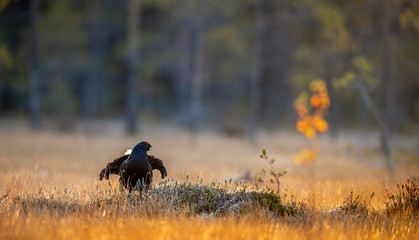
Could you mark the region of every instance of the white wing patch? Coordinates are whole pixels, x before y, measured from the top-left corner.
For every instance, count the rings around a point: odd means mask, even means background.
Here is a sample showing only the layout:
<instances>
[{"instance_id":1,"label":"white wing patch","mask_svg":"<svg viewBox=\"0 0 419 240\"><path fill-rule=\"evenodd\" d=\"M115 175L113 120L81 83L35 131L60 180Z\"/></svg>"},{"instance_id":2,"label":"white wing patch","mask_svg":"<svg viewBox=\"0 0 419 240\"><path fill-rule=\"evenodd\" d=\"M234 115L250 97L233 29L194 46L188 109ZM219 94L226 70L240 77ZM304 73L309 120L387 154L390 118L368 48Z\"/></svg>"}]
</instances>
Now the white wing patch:
<instances>
[{"instance_id":1,"label":"white wing patch","mask_svg":"<svg viewBox=\"0 0 419 240\"><path fill-rule=\"evenodd\" d=\"M127 152L126 150L125 155L130 155L132 153L132 149L127 149Z\"/></svg>"}]
</instances>

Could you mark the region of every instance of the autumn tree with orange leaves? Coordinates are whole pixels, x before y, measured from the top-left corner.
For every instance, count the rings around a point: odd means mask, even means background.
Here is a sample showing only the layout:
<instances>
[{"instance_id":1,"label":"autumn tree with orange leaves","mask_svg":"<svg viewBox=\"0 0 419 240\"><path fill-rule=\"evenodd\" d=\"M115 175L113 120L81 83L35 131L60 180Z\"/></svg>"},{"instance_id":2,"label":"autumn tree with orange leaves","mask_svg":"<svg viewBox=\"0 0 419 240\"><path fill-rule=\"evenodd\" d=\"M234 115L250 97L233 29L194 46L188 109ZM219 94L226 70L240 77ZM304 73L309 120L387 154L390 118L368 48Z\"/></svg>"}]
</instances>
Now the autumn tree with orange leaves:
<instances>
[{"instance_id":1,"label":"autumn tree with orange leaves","mask_svg":"<svg viewBox=\"0 0 419 240\"><path fill-rule=\"evenodd\" d=\"M317 79L312 81L309 86L309 93L305 91L300 93L294 103L295 110L298 115L297 125L296 126L297 130L305 136L309 143L307 148L305 148L295 156L294 161L295 164L300 165L311 163L315 161L319 150L319 146L316 140L317 134L324 133L328 131L328 123L324 118L327 114L330 104L330 99L325 81L321 79Z\"/></svg>"}]
</instances>

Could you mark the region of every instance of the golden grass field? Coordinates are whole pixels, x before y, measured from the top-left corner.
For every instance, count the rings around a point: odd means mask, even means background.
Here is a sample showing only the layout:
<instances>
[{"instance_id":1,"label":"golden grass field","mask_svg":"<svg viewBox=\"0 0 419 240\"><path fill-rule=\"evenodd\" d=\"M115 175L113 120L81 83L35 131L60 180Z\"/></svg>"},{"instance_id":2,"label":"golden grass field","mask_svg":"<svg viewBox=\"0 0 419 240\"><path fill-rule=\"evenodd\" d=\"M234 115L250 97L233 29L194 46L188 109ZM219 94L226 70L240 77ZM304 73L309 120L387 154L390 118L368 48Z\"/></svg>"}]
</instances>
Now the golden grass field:
<instances>
[{"instance_id":1,"label":"golden grass field","mask_svg":"<svg viewBox=\"0 0 419 240\"><path fill-rule=\"evenodd\" d=\"M169 127L156 127L146 130L137 136L128 137L118 134L107 133L99 134L35 132L3 125L0 130L0 239L223 239L419 239L418 215L398 213L390 215L385 213L387 198L385 189L396 192L396 183L405 183L408 177L419 176L418 138L411 136L395 136L392 141L393 153L396 167L394 176L389 178L383 164L383 157L379 150L377 133L371 132L342 133L338 139L330 140L328 136L320 138L321 154L314 164L308 167L293 166L293 156L306 145L305 140L292 130L261 134L259 145L251 144L245 139L222 136L216 133L206 132L195 138ZM217 215L210 213L193 214L188 208L176 209L170 204L171 198L160 199L151 197L145 200L130 200L125 192L120 192L117 176L112 176L110 183L98 180L98 173L107 163L141 140L148 140L153 146L150 153L164 160L170 180L181 182L190 181L205 185L215 182L222 184L230 191L247 185L247 189L255 190L254 182L242 182L233 184L249 171L252 178L269 166L258 157L263 146L267 148L269 156L277 158L276 167L289 172L281 178L281 197L284 202L295 202L305 207L303 213L293 216L278 216L263 208L255 206L246 208L246 212ZM338 210L352 192L359 197L358 203L366 208L344 215ZM159 189L160 175L156 170L154 179L155 189ZM224 183L229 179L233 179L233 183Z\"/></svg>"}]
</instances>

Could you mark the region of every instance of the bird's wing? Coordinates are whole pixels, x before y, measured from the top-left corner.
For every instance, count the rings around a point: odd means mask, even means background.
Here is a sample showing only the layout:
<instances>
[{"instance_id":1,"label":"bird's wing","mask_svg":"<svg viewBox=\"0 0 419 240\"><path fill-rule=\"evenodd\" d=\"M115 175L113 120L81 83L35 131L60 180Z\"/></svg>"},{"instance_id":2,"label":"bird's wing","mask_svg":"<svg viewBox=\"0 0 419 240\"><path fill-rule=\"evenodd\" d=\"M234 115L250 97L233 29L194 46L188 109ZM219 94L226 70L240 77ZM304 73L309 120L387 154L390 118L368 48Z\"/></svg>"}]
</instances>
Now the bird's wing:
<instances>
[{"instance_id":1,"label":"bird's wing","mask_svg":"<svg viewBox=\"0 0 419 240\"><path fill-rule=\"evenodd\" d=\"M101 181L103 178L108 179L110 174L119 174L121 165L129 156L130 155L124 155L120 157L115 159L114 160L114 161L107 164L105 168L101 170L100 174L99 175Z\"/></svg>"},{"instance_id":2,"label":"bird's wing","mask_svg":"<svg viewBox=\"0 0 419 240\"><path fill-rule=\"evenodd\" d=\"M162 176L162 178L165 178L167 175L167 171L164 165L162 160L157 158L156 157L152 155L148 155L148 159L149 163L154 171L154 169L155 169L159 170Z\"/></svg>"}]
</instances>

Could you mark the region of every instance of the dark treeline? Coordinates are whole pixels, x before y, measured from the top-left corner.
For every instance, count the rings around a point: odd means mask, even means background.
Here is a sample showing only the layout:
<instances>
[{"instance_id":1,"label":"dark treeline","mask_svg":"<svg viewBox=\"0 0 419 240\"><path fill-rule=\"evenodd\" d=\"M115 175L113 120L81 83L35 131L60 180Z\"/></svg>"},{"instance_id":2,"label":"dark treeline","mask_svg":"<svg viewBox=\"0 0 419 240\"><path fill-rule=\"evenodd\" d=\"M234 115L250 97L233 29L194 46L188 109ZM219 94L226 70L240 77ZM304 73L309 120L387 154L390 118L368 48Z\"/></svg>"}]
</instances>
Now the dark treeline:
<instances>
[{"instance_id":1,"label":"dark treeline","mask_svg":"<svg viewBox=\"0 0 419 240\"><path fill-rule=\"evenodd\" d=\"M296 117L293 108L293 102L299 92L307 89L309 82L320 77L327 82L332 103L328 119L332 130L347 126L367 127L376 123L353 85L348 84L338 89L334 87L352 67L354 59L364 57L370 66L371 76L367 84L368 90L392 127L400 129L417 122L419 109L419 0L354 0L342 1L322 0L316 1L238 0L126 0L122 1L108 0L20 0L14 1L2 0L0 4L0 116L32 116L32 122L35 127L41 118L70 119L126 118L129 131L136 131L136 123L144 119L175 122L194 131L205 125L213 126L225 131L248 132L253 136L259 127L274 127L284 124L294 124Z\"/></svg>"}]
</instances>

